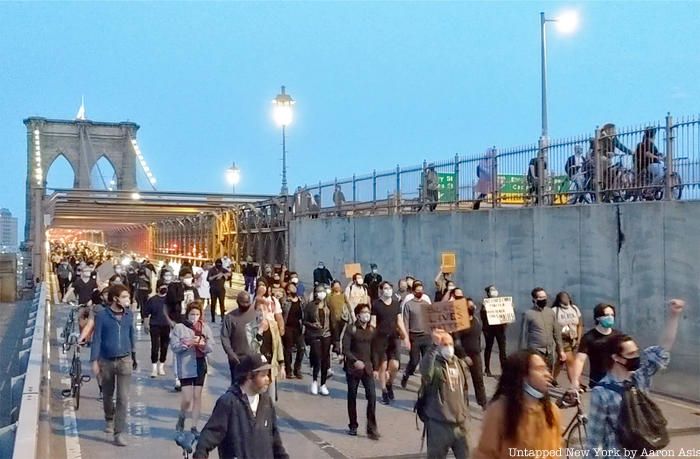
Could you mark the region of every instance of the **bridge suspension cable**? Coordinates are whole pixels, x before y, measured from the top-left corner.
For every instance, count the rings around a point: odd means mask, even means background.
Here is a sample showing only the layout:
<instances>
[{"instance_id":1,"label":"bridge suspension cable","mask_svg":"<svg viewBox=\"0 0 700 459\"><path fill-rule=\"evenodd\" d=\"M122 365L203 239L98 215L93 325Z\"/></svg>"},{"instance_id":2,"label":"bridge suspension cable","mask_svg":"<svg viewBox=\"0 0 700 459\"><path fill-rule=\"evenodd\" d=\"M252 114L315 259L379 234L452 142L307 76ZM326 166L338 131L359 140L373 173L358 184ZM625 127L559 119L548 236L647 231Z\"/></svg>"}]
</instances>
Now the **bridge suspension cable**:
<instances>
[{"instance_id":1,"label":"bridge suspension cable","mask_svg":"<svg viewBox=\"0 0 700 459\"><path fill-rule=\"evenodd\" d=\"M142 169L146 175L148 179L150 185L154 191L157 191L155 186L156 182L156 179L151 170L147 164L145 159L135 138L130 138L131 142L134 152L140 163Z\"/></svg>"}]
</instances>

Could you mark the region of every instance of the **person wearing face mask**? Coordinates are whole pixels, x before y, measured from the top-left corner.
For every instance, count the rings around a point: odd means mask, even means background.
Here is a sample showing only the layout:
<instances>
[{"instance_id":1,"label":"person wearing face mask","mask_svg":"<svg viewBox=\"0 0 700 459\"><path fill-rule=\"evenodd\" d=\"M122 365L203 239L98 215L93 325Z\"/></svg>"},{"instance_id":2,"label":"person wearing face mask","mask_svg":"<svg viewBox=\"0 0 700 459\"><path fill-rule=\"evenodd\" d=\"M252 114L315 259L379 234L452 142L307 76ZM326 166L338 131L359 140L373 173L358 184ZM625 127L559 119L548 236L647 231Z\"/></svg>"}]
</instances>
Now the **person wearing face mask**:
<instances>
[{"instance_id":1,"label":"person wearing face mask","mask_svg":"<svg viewBox=\"0 0 700 459\"><path fill-rule=\"evenodd\" d=\"M472 459L501 459L513 456L512 451L535 451L540 453L542 457L561 457L562 433L560 411L549 397L552 377L545 362L539 353L532 350L521 350L507 357L495 394L486 411L484 417L481 436Z\"/></svg>"},{"instance_id":2,"label":"person wearing face mask","mask_svg":"<svg viewBox=\"0 0 700 459\"><path fill-rule=\"evenodd\" d=\"M396 296L400 304L403 303L404 300L409 293L410 293L406 279L400 279L398 282L398 292L395 292L395 296Z\"/></svg>"},{"instance_id":3,"label":"person wearing face mask","mask_svg":"<svg viewBox=\"0 0 700 459\"><path fill-rule=\"evenodd\" d=\"M282 307L285 326L285 333L283 339L285 367L287 378L303 379L301 372L302 361L304 356L305 347L302 330L303 330L303 317L304 303L302 299L298 294L296 284L292 283L287 285L287 293ZM292 355L295 354L294 364L292 368Z\"/></svg>"},{"instance_id":4,"label":"person wearing face mask","mask_svg":"<svg viewBox=\"0 0 700 459\"><path fill-rule=\"evenodd\" d=\"M272 283L270 286L270 291L271 295L278 299L281 303L285 295L285 291L283 286L281 277L279 273L274 273L272 279Z\"/></svg>"},{"instance_id":5,"label":"person wearing face mask","mask_svg":"<svg viewBox=\"0 0 700 459\"><path fill-rule=\"evenodd\" d=\"M506 330L507 324L489 325L486 309L482 303L480 310L480 316L482 324L485 341L484 355L485 373L487 377L493 377L491 370L491 357L494 341L498 344L499 362L502 369L505 364L506 358ZM499 296L499 292L494 285L490 285L485 288L486 298L495 298Z\"/></svg>"},{"instance_id":6,"label":"person wearing face mask","mask_svg":"<svg viewBox=\"0 0 700 459\"><path fill-rule=\"evenodd\" d=\"M406 303L414 299L415 297L414 293L414 289L415 279L411 276L407 276L406 281L407 291L402 300L400 306L402 313L403 313ZM423 293L421 297L421 301L431 304L432 302L429 296ZM422 281L418 281L422 285Z\"/></svg>"},{"instance_id":7,"label":"person wearing face mask","mask_svg":"<svg viewBox=\"0 0 700 459\"><path fill-rule=\"evenodd\" d=\"M199 299L198 293L193 284L193 273L186 268L182 271L183 279L177 279L173 278L167 285L167 291L165 300L168 318L172 329L183 320L183 313L188 303ZM181 383L177 371L177 367L175 364L173 370L175 380L174 383L174 390L178 393L181 389ZM170 278L171 273L165 271L164 278Z\"/></svg>"},{"instance_id":8,"label":"person wearing face mask","mask_svg":"<svg viewBox=\"0 0 700 459\"><path fill-rule=\"evenodd\" d=\"M373 302L379 299L380 292L379 291L379 286L383 280L382 276L378 273L378 269L377 264L373 263L369 265L371 270L364 278L364 283L367 287L368 293L371 301Z\"/></svg>"},{"instance_id":9,"label":"person wearing face mask","mask_svg":"<svg viewBox=\"0 0 700 459\"><path fill-rule=\"evenodd\" d=\"M75 275L72 267L64 257L57 265L55 270L58 280L60 294L63 299L67 292L71 282L71 279L75 277Z\"/></svg>"},{"instance_id":10,"label":"person wearing face mask","mask_svg":"<svg viewBox=\"0 0 700 459\"><path fill-rule=\"evenodd\" d=\"M357 321L348 327L343 336L344 367L348 387L347 392L347 404L349 420L349 426L348 435L357 436L358 423L357 418L357 395L359 384L363 385L367 401L367 437L373 440L378 440L380 436L377 429L376 413L376 394L373 375L372 347L376 330L370 323L370 307L366 304L358 304L354 311Z\"/></svg>"},{"instance_id":11,"label":"person wearing face mask","mask_svg":"<svg viewBox=\"0 0 700 459\"><path fill-rule=\"evenodd\" d=\"M68 289L62 300L65 303L67 299L74 295L80 305L92 305L92 296L94 291L98 289L97 282L93 279L92 280L90 271L86 268L85 270L81 270Z\"/></svg>"},{"instance_id":12,"label":"person wearing face mask","mask_svg":"<svg viewBox=\"0 0 700 459\"><path fill-rule=\"evenodd\" d=\"M95 319L95 328L90 358L93 372L98 380L101 380L104 394L103 402L106 424L105 433L114 434L114 443L119 446L127 446L124 434L126 427L126 418L129 390L132 372L137 368L135 352L135 329L133 315L129 308L130 298L128 289L122 285L115 285L109 288L108 298L110 306L98 313ZM116 386L116 411L113 398Z\"/></svg>"},{"instance_id":13,"label":"person wearing face mask","mask_svg":"<svg viewBox=\"0 0 700 459\"><path fill-rule=\"evenodd\" d=\"M567 359L565 364L570 384L574 378L576 353L583 333L583 320L579 309L574 303L569 293L563 291L558 293L552 306L554 312L561 329L562 339ZM556 381L560 373L563 363L556 361L554 369L554 380Z\"/></svg>"},{"instance_id":14,"label":"person wearing face mask","mask_svg":"<svg viewBox=\"0 0 700 459\"><path fill-rule=\"evenodd\" d=\"M341 353L341 348L340 337L346 324L350 323L352 315L349 311L341 284L338 280L334 280L331 286L331 291L326 298L326 302L329 308L331 316L331 322L333 333L332 339L334 351L337 355Z\"/></svg>"},{"instance_id":15,"label":"person wearing face mask","mask_svg":"<svg viewBox=\"0 0 700 459\"><path fill-rule=\"evenodd\" d=\"M607 457L622 457L620 452L629 445L621 445L617 428L620 422L620 413L623 395L627 391L634 389L647 394L652 382L652 377L661 369L666 368L670 360L670 352L675 342L679 321L685 307L685 301L673 298L668 305L669 314L659 345L648 347L640 352L639 345L629 336L620 333L608 339L608 356L606 360L607 374L592 388L589 414L587 442L586 447L592 456L596 449L602 448L603 451L617 451L619 455L610 455ZM634 452L635 450L625 449L625 451Z\"/></svg>"},{"instance_id":16,"label":"person wearing face mask","mask_svg":"<svg viewBox=\"0 0 700 459\"><path fill-rule=\"evenodd\" d=\"M305 292L305 287L304 285L300 280L297 272L293 271L289 273L289 283L294 284L296 287L298 297L303 298L304 298Z\"/></svg>"},{"instance_id":17,"label":"person wearing face mask","mask_svg":"<svg viewBox=\"0 0 700 459\"><path fill-rule=\"evenodd\" d=\"M152 287L150 277L149 277L145 268L139 268L137 272L137 277L135 285L135 297L137 305L137 310L142 311L147 301Z\"/></svg>"},{"instance_id":18,"label":"person wearing face mask","mask_svg":"<svg viewBox=\"0 0 700 459\"><path fill-rule=\"evenodd\" d=\"M371 300L368 291L367 287L364 283L363 277L361 273L356 273L353 277L353 282L346 287L345 292L346 303L349 309L352 313L352 316L348 322L353 323L356 319L354 316L354 308L359 304L371 304Z\"/></svg>"},{"instance_id":19,"label":"person wearing face mask","mask_svg":"<svg viewBox=\"0 0 700 459\"><path fill-rule=\"evenodd\" d=\"M608 341L612 338L622 333L618 330L613 328L615 324L615 309L613 305L602 303L596 305L593 311L594 321L597 326L585 333L581 339L574 367L575 367L573 378L571 382L571 388L577 390L586 387L581 385L580 380L586 360L588 358L590 363L589 380L589 385L592 389L602 379L606 372L606 362L608 355Z\"/></svg>"},{"instance_id":20,"label":"person wearing face mask","mask_svg":"<svg viewBox=\"0 0 700 459\"><path fill-rule=\"evenodd\" d=\"M412 295L407 296L407 301L404 305L402 313L402 317L404 322L404 329L408 331L409 339L410 358L401 381L401 387L405 389L409 378L413 373L420 362L422 357L426 354L430 346L431 338L427 327L424 321L424 313L423 309L430 304L429 298L423 291L424 287L421 281L416 280L413 285L414 291Z\"/></svg>"},{"instance_id":21,"label":"person wearing face mask","mask_svg":"<svg viewBox=\"0 0 700 459\"><path fill-rule=\"evenodd\" d=\"M251 295L244 291L238 293L236 300L238 307L225 315L221 327L221 338L222 346L227 357L229 366L232 385L236 380L236 368L240 363L241 359L246 355L250 355L252 342L255 338L249 331L255 328L257 320L256 309L252 307Z\"/></svg>"},{"instance_id":22,"label":"person wearing face mask","mask_svg":"<svg viewBox=\"0 0 700 459\"><path fill-rule=\"evenodd\" d=\"M400 305L393 292L393 286L388 282L383 282L378 286L382 297L373 303L371 313L376 319L376 331L372 347L374 367L376 370L382 393L381 403L388 405L394 400L393 383L399 368L400 354L400 343L402 339L407 350L410 346L400 310Z\"/></svg>"},{"instance_id":23,"label":"person wearing face mask","mask_svg":"<svg viewBox=\"0 0 700 459\"><path fill-rule=\"evenodd\" d=\"M448 281L445 285L445 289L440 300L438 301L454 301L455 299L455 289L457 288L455 283L451 281Z\"/></svg>"},{"instance_id":24,"label":"person wearing face mask","mask_svg":"<svg viewBox=\"0 0 700 459\"><path fill-rule=\"evenodd\" d=\"M465 362L455 356L454 343L451 335L440 329L432 331L432 345L420 362L422 410L427 440L427 457L433 459L445 459L451 449L456 459L465 459L469 457L468 436L469 413L468 402L468 388Z\"/></svg>"},{"instance_id":25,"label":"person wearing face mask","mask_svg":"<svg viewBox=\"0 0 700 459\"><path fill-rule=\"evenodd\" d=\"M446 273L441 270L439 271L434 281L435 283L435 292L434 301L441 301L443 297L447 292L448 283L452 282L452 273ZM454 286L454 283L451 284Z\"/></svg>"},{"instance_id":26,"label":"person wearing face mask","mask_svg":"<svg viewBox=\"0 0 700 459\"><path fill-rule=\"evenodd\" d=\"M454 300L465 300L470 321L470 328L452 334L456 344L456 353L459 358L464 359L468 366L477 402L482 409L485 410L487 402L486 392L483 377L483 367L481 359L481 341L482 325L478 315L475 314L476 306L471 298L465 298L462 290L458 288L454 290Z\"/></svg>"},{"instance_id":27,"label":"person wearing face mask","mask_svg":"<svg viewBox=\"0 0 700 459\"><path fill-rule=\"evenodd\" d=\"M201 394L207 372L207 361L206 356L213 351L211 344L213 340L213 336L209 326L203 322L203 309L201 301L193 301L187 305L185 315L187 319L176 325L170 335L170 345L175 355L175 363L182 386L182 395L180 412L176 426L176 431L180 432L184 431L187 412L191 411L192 421L191 432L198 436L197 427L201 410Z\"/></svg>"},{"instance_id":28,"label":"person wearing face mask","mask_svg":"<svg viewBox=\"0 0 700 459\"><path fill-rule=\"evenodd\" d=\"M319 261L318 265L316 269L314 269L313 274L314 286L321 284L330 285L333 281L333 277L330 272L322 261Z\"/></svg>"},{"instance_id":29,"label":"person wearing face mask","mask_svg":"<svg viewBox=\"0 0 700 459\"><path fill-rule=\"evenodd\" d=\"M254 294L256 280L259 275L260 270L259 265L253 263L253 259L252 256L246 256L246 264L243 265L242 273L243 273L245 285L244 290L250 294Z\"/></svg>"},{"instance_id":30,"label":"person wearing face mask","mask_svg":"<svg viewBox=\"0 0 700 459\"><path fill-rule=\"evenodd\" d=\"M144 328L148 330L151 341L151 354L152 369L151 378L165 375L164 369L170 338L171 325L168 319L165 299L168 289L166 285L163 285L158 288L157 294L148 299L141 313L144 320Z\"/></svg>"},{"instance_id":31,"label":"person wearing face mask","mask_svg":"<svg viewBox=\"0 0 700 459\"><path fill-rule=\"evenodd\" d=\"M561 328L552 309L547 307L547 295L544 289L540 287L536 287L531 293L533 307L524 313L522 317L520 338L519 340L521 349L530 349L540 353L547 363L551 372L553 368L555 360L558 355L559 361L566 362L566 357L561 336ZM557 385L556 381L553 381L553 385Z\"/></svg>"},{"instance_id":32,"label":"person wearing face mask","mask_svg":"<svg viewBox=\"0 0 700 459\"><path fill-rule=\"evenodd\" d=\"M254 301L257 314L257 327L256 338L259 343L259 353L264 356L271 365L269 394L273 401L277 402L277 380L286 378L284 355L284 351L282 337L285 333L284 326L284 321L281 307L274 296L265 296L259 291ZM277 307L279 307L279 312L275 312Z\"/></svg>"},{"instance_id":33,"label":"person wearing face mask","mask_svg":"<svg viewBox=\"0 0 700 459\"><path fill-rule=\"evenodd\" d=\"M330 366L330 350L332 342L332 335L330 315L330 310L326 303L327 292L322 285L315 286L313 300L307 304L304 310L305 342L310 346L310 362L312 369L312 381L310 390L313 395L317 395L320 391L321 395L328 396L329 392L326 383ZM319 372L320 374L320 388L319 385Z\"/></svg>"},{"instance_id":34,"label":"person wearing face mask","mask_svg":"<svg viewBox=\"0 0 700 459\"><path fill-rule=\"evenodd\" d=\"M225 283L226 279L231 277L230 271L223 267L223 261L220 259L216 259L214 266L208 271L207 280L210 285L211 307L212 323L216 323L216 317L217 305L220 305L220 314L222 317L226 314L225 301L226 290L225 289Z\"/></svg>"}]
</instances>

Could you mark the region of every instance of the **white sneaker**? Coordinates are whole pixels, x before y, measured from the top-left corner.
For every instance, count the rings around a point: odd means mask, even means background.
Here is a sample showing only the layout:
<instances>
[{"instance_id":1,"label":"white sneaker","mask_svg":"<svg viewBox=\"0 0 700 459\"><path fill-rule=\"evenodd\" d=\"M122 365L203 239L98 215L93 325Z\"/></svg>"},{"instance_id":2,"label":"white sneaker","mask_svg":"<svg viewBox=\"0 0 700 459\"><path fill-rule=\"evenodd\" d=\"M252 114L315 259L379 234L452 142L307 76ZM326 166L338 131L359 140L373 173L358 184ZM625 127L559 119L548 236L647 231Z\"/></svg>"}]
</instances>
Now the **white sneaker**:
<instances>
[{"instance_id":1,"label":"white sneaker","mask_svg":"<svg viewBox=\"0 0 700 459\"><path fill-rule=\"evenodd\" d=\"M326 385L324 384L320 386L320 394L324 396L328 396L329 395L329 391Z\"/></svg>"},{"instance_id":2,"label":"white sneaker","mask_svg":"<svg viewBox=\"0 0 700 459\"><path fill-rule=\"evenodd\" d=\"M164 363L159 363L158 366L158 375L164 376L166 374L165 371L164 367Z\"/></svg>"},{"instance_id":3,"label":"white sneaker","mask_svg":"<svg viewBox=\"0 0 700 459\"><path fill-rule=\"evenodd\" d=\"M317 381L313 381L311 385L311 394L316 395L318 395L319 390L318 387L318 383Z\"/></svg>"},{"instance_id":4,"label":"white sneaker","mask_svg":"<svg viewBox=\"0 0 700 459\"><path fill-rule=\"evenodd\" d=\"M156 378L158 374L158 365L154 363L153 365L152 363L152 371L150 377L152 378Z\"/></svg>"}]
</instances>

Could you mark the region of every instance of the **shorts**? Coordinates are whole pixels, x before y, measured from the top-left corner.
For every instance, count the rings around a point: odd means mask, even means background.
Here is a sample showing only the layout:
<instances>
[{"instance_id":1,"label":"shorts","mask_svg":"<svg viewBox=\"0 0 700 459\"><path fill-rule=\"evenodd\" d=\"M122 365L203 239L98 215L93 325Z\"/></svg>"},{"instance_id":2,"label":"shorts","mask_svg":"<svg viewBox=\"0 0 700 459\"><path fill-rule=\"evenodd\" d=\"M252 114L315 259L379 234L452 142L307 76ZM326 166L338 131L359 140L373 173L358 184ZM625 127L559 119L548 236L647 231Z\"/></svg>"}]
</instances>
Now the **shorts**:
<instances>
[{"instance_id":1,"label":"shorts","mask_svg":"<svg viewBox=\"0 0 700 459\"><path fill-rule=\"evenodd\" d=\"M393 337L375 336L372 345L373 362L375 368L388 361L393 360L400 361L400 339Z\"/></svg>"},{"instance_id":2,"label":"shorts","mask_svg":"<svg viewBox=\"0 0 700 459\"><path fill-rule=\"evenodd\" d=\"M207 364L205 358L197 358L197 372L198 376L196 377L180 379L181 386L196 386L200 387L204 385L205 380L207 372Z\"/></svg>"},{"instance_id":3,"label":"shorts","mask_svg":"<svg viewBox=\"0 0 700 459\"><path fill-rule=\"evenodd\" d=\"M578 346L577 347L577 342L573 340L568 340L564 339L563 342L563 351L568 353L569 352L576 353Z\"/></svg>"}]
</instances>

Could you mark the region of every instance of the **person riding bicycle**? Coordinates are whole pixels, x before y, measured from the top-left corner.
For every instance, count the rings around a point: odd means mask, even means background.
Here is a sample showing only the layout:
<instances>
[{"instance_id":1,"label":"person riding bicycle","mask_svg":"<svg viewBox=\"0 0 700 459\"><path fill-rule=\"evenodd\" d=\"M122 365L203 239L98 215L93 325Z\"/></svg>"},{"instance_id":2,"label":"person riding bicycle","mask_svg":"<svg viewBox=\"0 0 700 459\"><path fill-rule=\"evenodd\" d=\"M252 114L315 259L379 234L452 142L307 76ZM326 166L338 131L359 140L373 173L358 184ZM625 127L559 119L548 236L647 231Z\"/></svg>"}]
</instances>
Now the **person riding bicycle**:
<instances>
[{"instance_id":1,"label":"person riding bicycle","mask_svg":"<svg viewBox=\"0 0 700 459\"><path fill-rule=\"evenodd\" d=\"M611 161L615 154L615 151L618 150L625 154L630 155L634 154L631 150L621 143L617 136L615 123L606 123L600 130L597 145L597 149L595 148L596 144L592 140L592 159L595 160L596 156L599 158L600 170L601 176L600 176L603 187L607 189L611 187L613 175L609 173L614 166Z\"/></svg>"},{"instance_id":2,"label":"person riding bicycle","mask_svg":"<svg viewBox=\"0 0 700 459\"><path fill-rule=\"evenodd\" d=\"M539 182L538 170L538 163L539 157L535 156L529 161L526 177L528 188L528 194L535 197L535 204L537 201L537 190ZM545 159L543 162L543 167L544 177L547 177L547 163Z\"/></svg>"},{"instance_id":3,"label":"person riding bicycle","mask_svg":"<svg viewBox=\"0 0 700 459\"><path fill-rule=\"evenodd\" d=\"M657 148L654 142L654 138L656 133L656 128L652 127L647 127L644 132L642 140L636 147L634 156L635 164L635 170L637 174L637 178L638 186L646 186L651 183L657 183L659 177L663 171L660 164L663 157Z\"/></svg>"}]
</instances>

